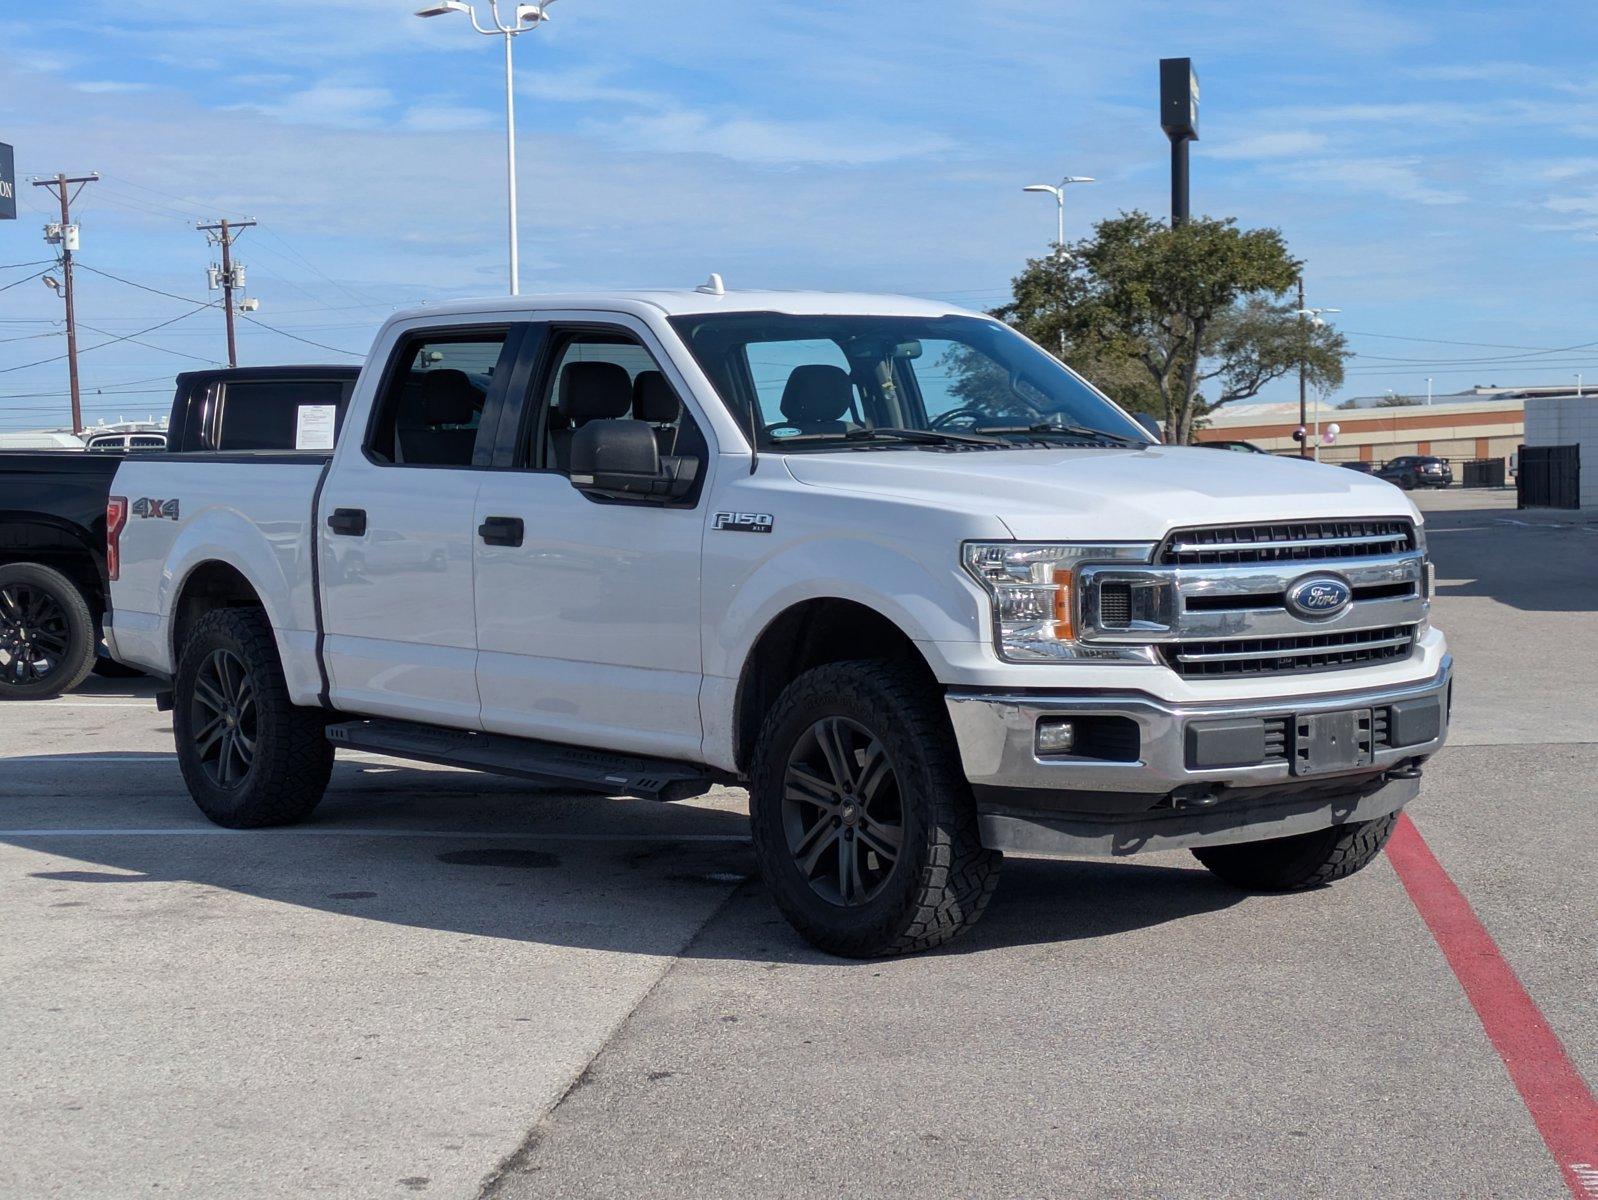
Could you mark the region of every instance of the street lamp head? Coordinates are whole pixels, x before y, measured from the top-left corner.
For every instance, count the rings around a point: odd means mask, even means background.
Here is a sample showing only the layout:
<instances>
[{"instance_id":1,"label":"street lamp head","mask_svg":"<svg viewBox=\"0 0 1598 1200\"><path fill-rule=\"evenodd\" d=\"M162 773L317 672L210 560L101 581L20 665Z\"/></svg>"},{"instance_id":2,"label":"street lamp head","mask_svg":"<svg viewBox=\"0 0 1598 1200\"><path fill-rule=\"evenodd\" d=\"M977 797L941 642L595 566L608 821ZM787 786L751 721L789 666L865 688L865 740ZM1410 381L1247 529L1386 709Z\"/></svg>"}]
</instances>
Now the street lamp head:
<instances>
[{"instance_id":1,"label":"street lamp head","mask_svg":"<svg viewBox=\"0 0 1598 1200\"><path fill-rule=\"evenodd\" d=\"M1075 176L1062 179L1062 184L1066 184L1087 183L1096 181L1095 177Z\"/></svg>"},{"instance_id":2,"label":"street lamp head","mask_svg":"<svg viewBox=\"0 0 1598 1200\"><path fill-rule=\"evenodd\" d=\"M515 14L517 27L534 26L549 19L545 9L548 4L524 3L517 6Z\"/></svg>"},{"instance_id":3,"label":"street lamp head","mask_svg":"<svg viewBox=\"0 0 1598 1200\"><path fill-rule=\"evenodd\" d=\"M54 291L59 291L61 284L56 278L50 275L45 275L42 280L45 286Z\"/></svg>"},{"instance_id":4,"label":"street lamp head","mask_svg":"<svg viewBox=\"0 0 1598 1200\"><path fill-rule=\"evenodd\" d=\"M470 12L470 6L462 0L440 0L442 1L416 11L415 15L424 18L438 17L453 12Z\"/></svg>"},{"instance_id":5,"label":"street lamp head","mask_svg":"<svg viewBox=\"0 0 1598 1200\"><path fill-rule=\"evenodd\" d=\"M1024 186L1023 191L1027 192L1046 193L1058 195L1060 190L1054 185L1048 184L1034 184Z\"/></svg>"}]
</instances>

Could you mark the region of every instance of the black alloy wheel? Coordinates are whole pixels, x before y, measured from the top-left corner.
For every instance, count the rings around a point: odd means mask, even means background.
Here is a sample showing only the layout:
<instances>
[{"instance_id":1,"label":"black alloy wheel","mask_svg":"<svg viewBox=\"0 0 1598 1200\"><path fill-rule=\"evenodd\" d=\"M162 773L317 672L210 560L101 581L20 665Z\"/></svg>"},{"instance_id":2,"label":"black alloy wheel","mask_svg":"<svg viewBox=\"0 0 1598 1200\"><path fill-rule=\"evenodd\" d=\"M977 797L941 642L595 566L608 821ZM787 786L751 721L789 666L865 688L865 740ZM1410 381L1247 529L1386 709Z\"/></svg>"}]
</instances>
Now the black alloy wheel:
<instances>
[{"instance_id":1,"label":"black alloy wheel","mask_svg":"<svg viewBox=\"0 0 1598 1200\"><path fill-rule=\"evenodd\" d=\"M73 633L66 609L50 591L28 583L16 582L0 588L0 679L17 686L42 683L63 669L68 662Z\"/></svg>"},{"instance_id":2,"label":"black alloy wheel","mask_svg":"<svg viewBox=\"0 0 1598 1200\"><path fill-rule=\"evenodd\" d=\"M785 769L782 820L788 848L801 875L817 895L831 904L854 908L867 903L883 892L899 860L905 832L899 775L884 745L864 727L844 717L831 716L815 722L795 743Z\"/></svg>"},{"instance_id":3,"label":"black alloy wheel","mask_svg":"<svg viewBox=\"0 0 1598 1200\"><path fill-rule=\"evenodd\" d=\"M195 678L191 702L191 725L195 751L201 767L210 781L218 787L228 789L240 786L248 776L255 757L258 735L258 713L253 682L243 661L230 650L220 648L213 651L201 665Z\"/></svg>"}]
</instances>

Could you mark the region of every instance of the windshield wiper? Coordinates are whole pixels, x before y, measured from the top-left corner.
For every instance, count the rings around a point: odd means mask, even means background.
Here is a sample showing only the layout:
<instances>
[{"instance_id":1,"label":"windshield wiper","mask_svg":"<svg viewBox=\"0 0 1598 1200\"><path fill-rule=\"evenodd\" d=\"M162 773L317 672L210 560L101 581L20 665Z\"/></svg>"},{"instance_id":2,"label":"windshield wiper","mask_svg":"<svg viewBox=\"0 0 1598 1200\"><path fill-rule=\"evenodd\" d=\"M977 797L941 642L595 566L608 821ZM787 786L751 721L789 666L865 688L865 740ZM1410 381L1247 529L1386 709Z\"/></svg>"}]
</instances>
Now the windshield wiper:
<instances>
[{"instance_id":1,"label":"windshield wiper","mask_svg":"<svg viewBox=\"0 0 1598 1200\"><path fill-rule=\"evenodd\" d=\"M1108 441L1112 443L1131 446L1142 446L1148 444L1142 440L1076 424L1051 422L1042 422L1029 425L986 427L985 432L992 434L1031 434L1035 435L1060 434L1074 437Z\"/></svg>"},{"instance_id":2,"label":"windshield wiper","mask_svg":"<svg viewBox=\"0 0 1598 1200\"><path fill-rule=\"evenodd\" d=\"M782 438L772 443L775 449L796 443L811 443L827 441L837 441L853 443L876 441L931 445L967 445L1006 448L1012 447L1014 443L1001 438L969 434L898 427L860 427L840 432L803 434Z\"/></svg>"},{"instance_id":3,"label":"windshield wiper","mask_svg":"<svg viewBox=\"0 0 1598 1200\"><path fill-rule=\"evenodd\" d=\"M883 438L923 444L959 444L1001 446L1009 444L1000 438L938 430L926 430L902 427L883 426L879 427L863 427L846 431L843 436L849 440L873 440Z\"/></svg>"}]
</instances>

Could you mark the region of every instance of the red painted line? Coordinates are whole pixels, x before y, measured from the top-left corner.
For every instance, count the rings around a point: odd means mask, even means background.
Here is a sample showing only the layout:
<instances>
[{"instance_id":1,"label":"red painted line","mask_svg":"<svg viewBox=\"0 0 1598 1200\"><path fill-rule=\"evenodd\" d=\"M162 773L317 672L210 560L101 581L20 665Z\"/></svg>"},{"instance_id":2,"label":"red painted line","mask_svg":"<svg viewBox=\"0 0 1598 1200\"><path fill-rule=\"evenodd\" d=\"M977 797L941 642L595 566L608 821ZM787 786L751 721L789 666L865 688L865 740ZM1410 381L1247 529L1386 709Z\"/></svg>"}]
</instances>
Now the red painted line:
<instances>
[{"instance_id":1,"label":"red painted line","mask_svg":"<svg viewBox=\"0 0 1598 1200\"><path fill-rule=\"evenodd\" d=\"M1387 848L1388 856L1414 905L1432 933L1475 1010L1488 1037L1503 1062L1574 1197L1585 1200L1598 1197L1598 1102L1536 1005L1469 904L1407 815L1401 816Z\"/></svg>"}]
</instances>

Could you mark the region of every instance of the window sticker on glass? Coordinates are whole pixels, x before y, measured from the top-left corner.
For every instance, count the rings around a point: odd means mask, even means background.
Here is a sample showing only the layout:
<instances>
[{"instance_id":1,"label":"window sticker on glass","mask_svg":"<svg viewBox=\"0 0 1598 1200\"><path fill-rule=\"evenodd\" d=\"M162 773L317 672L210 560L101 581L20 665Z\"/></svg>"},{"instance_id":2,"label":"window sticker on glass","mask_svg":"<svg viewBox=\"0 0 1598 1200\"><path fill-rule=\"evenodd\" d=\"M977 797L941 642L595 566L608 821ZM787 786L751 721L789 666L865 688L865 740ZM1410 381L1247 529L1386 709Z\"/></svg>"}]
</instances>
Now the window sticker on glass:
<instances>
[{"instance_id":1,"label":"window sticker on glass","mask_svg":"<svg viewBox=\"0 0 1598 1200\"><path fill-rule=\"evenodd\" d=\"M299 450L330 450L334 448L337 405L313 405L307 404L298 406L296 424L295 448Z\"/></svg>"}]
</instances>

